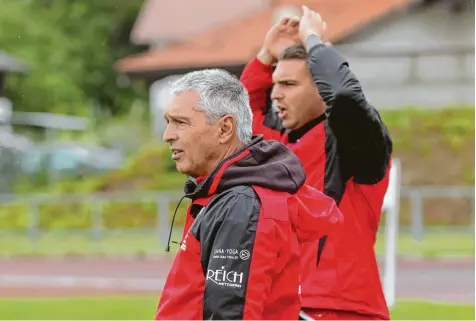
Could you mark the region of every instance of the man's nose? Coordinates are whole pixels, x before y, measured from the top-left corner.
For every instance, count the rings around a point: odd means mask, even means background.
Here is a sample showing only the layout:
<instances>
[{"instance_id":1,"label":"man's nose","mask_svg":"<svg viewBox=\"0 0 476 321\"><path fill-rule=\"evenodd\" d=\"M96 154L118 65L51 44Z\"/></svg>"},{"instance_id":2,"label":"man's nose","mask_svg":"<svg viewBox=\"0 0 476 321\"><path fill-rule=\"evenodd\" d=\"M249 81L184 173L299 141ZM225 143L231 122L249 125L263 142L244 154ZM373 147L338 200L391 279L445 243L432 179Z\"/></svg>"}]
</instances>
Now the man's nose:
<instances>
[{"instance_id":1,"label":"man's nose","mask_svg":"<svg viewBox=\"0 0 476 321\"><path fill-rule=\"evenodd\" d=\"M167 125L163 133L163 140L168 143L169 143L177 139L177 135L176 134L170 125L171 124L167 124Z\"/></svg>"},{"instance_id":2,"label":"man's nose","mask_svg":"<svg viewBox=\"0 0 476 321\"><path fill-rule=\"evenodd\" d=\"M278 87L278 86L274 85L276 86L273 86L273 88L271 92L271 99L274 100L279 100L283 98L283 96L281 92Z\"/></svg>"}]
</instances>

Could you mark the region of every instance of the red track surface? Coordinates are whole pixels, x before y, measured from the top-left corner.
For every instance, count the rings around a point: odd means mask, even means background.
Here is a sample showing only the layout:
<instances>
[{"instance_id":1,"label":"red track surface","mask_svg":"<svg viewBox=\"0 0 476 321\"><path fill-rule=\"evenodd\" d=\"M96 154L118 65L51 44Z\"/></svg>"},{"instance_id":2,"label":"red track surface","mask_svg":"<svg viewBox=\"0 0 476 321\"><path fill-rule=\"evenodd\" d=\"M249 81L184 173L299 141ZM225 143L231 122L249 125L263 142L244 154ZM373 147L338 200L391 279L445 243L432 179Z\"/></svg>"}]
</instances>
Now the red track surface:
<instances>
[{"instance_id":1,"label":"red track surface","mask_svg":"<svg viewBox=\"0 0 476 321\"><path fill-rule=\"evenodd\" d=\"M171 264L170 258L137 259L117 258L31 258L27 259L6 259L0 260L0 296L34 297L41 296L72 296L125 294L129 295L146 294L154 296L159 295ZM408 260L399 262L397 278L397 298L413 298L443 301L463 302L474 303L474 260L469 259L465 260L438 261Z\"/></svg>"}]
</instances>

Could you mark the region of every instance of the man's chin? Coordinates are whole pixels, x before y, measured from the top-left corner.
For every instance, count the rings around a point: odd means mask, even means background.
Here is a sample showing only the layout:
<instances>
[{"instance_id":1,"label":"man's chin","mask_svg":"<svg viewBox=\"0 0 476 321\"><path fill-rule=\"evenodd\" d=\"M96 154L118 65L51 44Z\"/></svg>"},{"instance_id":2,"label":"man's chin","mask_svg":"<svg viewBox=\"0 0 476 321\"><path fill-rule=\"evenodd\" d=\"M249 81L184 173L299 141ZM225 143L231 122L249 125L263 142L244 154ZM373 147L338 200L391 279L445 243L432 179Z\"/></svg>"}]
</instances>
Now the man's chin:
<instances>
[{"instance_id":1,"label":"man's chin","mask_svg":"<svg viewBox=\"0 0 476 321\"><path fill-rule=\"evenodd\" d=\"M179 172L183 174L186 174L186 165L185 167L183 163L182 165L180 161L175 161L176 165L176 170Z\"/></svg>"},{"instance_id":2,"label":"man's chin","mask_svg":"<svg viewBox=\"0 0 476 321\"><path fill-rule=\"evenodd\" d=\"M177 161L176 161L176 169L179 173L184 174L190 176L191 172L190 168L185 164L183 162Z\"/></svg>"},{"instance_id":3,"label":"man's chin","mask_svg":"<svg viewBox=\"0 0 476 321\"><path fill-rule=\"evenodd\" d=\"M296 129L296 123L288 119L283 119L282 121L282 125L285 129L290 130Z\"/></svg>"}]
</instances>

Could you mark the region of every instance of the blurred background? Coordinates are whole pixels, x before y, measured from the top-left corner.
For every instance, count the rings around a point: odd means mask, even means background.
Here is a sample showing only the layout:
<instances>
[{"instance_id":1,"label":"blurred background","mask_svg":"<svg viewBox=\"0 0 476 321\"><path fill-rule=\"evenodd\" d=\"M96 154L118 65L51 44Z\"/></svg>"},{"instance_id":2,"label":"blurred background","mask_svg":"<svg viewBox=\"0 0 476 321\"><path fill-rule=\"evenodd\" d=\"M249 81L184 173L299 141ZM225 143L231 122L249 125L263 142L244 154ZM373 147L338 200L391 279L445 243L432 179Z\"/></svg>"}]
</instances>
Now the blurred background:
<instances>
[{"instance_id":1,"label":"blurred background","mask_svg":"<svg viewBox=\"0 0 476 321\"><path fill-rule=\"evenodd\" d=\"M176 172L167 147L161 141L164 107L170 100L169 83L182 74L201 68L224 68L239 76L244 66L258 52L269 26L285 15L299 15L302 3L321 13L328 25L327 39L346 57L362 84L367 97L379 110L393 137L395 157L400 163L398 186L399 229L396 241L397 254L389 249L385 233L388 223L383 214L376 250L384 272L384 256L397 258L396 284L397 304L391 308L393 319L474 319L474 70L474 0L281 0L177 0L173 1L155 0L0 0L0 319L153 319L157 301L177 245L173 244L171 253L164 252L174 208L181 196L185 178ZM172 240L179 241L187 202L182 202L172 233Z\"/></svg>"}]
</instances>

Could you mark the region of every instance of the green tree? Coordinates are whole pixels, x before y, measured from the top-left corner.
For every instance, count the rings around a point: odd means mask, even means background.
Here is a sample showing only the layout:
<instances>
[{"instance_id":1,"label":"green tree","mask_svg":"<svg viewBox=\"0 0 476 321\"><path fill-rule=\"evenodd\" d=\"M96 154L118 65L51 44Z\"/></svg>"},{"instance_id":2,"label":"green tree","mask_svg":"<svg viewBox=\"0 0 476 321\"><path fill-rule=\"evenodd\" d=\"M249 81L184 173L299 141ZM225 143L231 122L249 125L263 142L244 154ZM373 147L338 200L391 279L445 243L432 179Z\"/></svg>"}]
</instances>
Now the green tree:
<instances>
[{"instance_id":1,"label":"green tree","mask_svg":"<svg viewBox=\"0 0 476 321\"><path fill-rule=\"evenodd\" d=\"M7 95L13 100L15 110L57 112L76 115L91 115L92 106L96 105L114 114L119 114L127 111L135 99L146 99L146 89L140 83L128 88L120 88L117 84L117 75L113 69L114 62L118 59L144 49L133 46L129 40L129 34L141 5L141 1L117 0L90 1L86 0L0 0L0 49L25 61L31 69L27 76L9 76L7 80Z\"/></svg>"}]
</instances>

